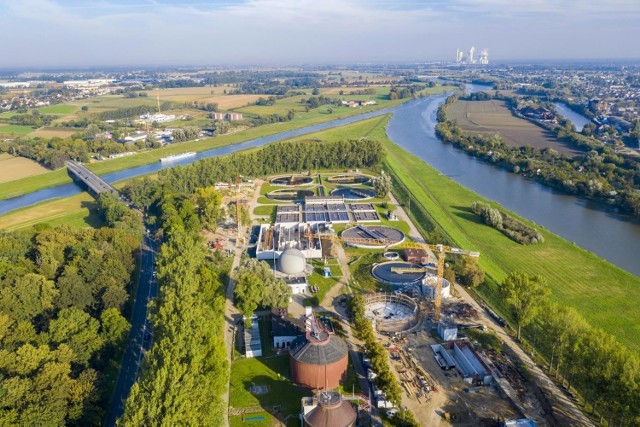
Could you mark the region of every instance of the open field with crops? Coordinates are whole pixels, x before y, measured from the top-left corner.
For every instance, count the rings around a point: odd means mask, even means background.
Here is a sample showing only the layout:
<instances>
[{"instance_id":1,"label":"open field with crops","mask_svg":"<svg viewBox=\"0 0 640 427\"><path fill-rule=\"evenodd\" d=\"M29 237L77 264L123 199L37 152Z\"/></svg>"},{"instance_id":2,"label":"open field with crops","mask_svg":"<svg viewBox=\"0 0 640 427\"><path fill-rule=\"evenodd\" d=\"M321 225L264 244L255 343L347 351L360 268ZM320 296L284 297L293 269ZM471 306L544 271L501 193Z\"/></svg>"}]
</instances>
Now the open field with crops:
<instances>
[{"instance_id":1,"label":"open field with crops","mask_svg":"<svg viewBox=\"0 0 640 427\"><path fill-rule=\"evenodd\" d=\"M35 137L50 138L54 137L65 138L69 137L74 134L83 131L83 129L71 128L43 127L45 128L40 128L28 134L30 138L31 137Z\"/></svg>"},{"instance_id":2,"label":"open field with crops","mask_svg":"<svg viewBox=\"0 0 640 427\"><path fill-rule=\"evenodd\" d=\"M26 158L20 157L15 157L5 153L6 154L0 154L0 183L4 183L25 177L37 175L48 172L50 171L36 162Z\"/></svg>"},{"instance_id":3,"label":"open field with crops","mask_svg":"<svg viewBox=\"0 0 640 427\"><path fill-rule=\"evenodd\" d=\"M458 100L446 110L448 120L456 121L465 132L478 134L491 137L496 134L500 135L505 144L516 147L527 146L542 148L550 147L559 152L569 155L577 154L575 150L556 139L551 133L528 121L514 116L504 102L499 100L479 101L466 101Z\"/></svg>"}]
</instances>

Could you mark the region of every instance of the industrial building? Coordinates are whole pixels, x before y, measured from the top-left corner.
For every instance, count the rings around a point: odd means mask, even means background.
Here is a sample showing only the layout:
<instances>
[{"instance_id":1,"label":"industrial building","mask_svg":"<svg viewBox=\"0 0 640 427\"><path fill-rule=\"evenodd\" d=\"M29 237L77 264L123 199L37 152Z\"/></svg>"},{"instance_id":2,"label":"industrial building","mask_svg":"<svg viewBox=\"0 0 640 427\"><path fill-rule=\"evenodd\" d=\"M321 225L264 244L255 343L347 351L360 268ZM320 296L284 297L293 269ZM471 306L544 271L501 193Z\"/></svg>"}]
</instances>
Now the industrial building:
<instances>
[{"instance_id":1,"label":"industrial building","mask_svg":"<svg viewBox=\"0 0 640 427\"><path fill-rule=\"evenodd\" d=\"M322 243L319 236L324 234L329 235L333 235L333 230L323 224L308 224L296 222L282 222L272 226L265 224L261 226L259 231L256 249L256 257L261 260L270 260L275 261L279 259L283 251L293 248L302 252L307 259L318 259L322 258ZM285 215L294 215L292 212ZM287 217L280 217L287 220ZM296 218L291 217L292 220Z\"/></svg>"},{"instance_id":2,"label":"industrial building","mask_svg":"<svg viewBox=\"0 0 640 427\"><path fill-rule=\"evenodd\" d=\"M211 113L210 118L214 119L215 120L222 120L233 121L242 120L244 116L240 113L232 112L214 112L216 113Z\"/></svg>"},{"instance_id":3,"label":"industrial building","mask_svg":"<svg viewBox=\"0 0 640 427\"><path fill-rule=\"evenodd\" d=\"M444 369L456 368L463 377L466 382L473 384L490 384L493 380L489 369L469 342L464 340L457 340L431 345L436 360L440 366Z\"/></svg>"},{"instance_id":4,"label":"industrial building","mask_svg":"<svg viewBox=\"0 0 640 427\"><path fill-rule=\"evenodd\" d=\"M296 338L290 345L290 366L293 383L316 390L330 390L338 387L346 374L348 362L348 348L345 342L324 325L317 321L309 306L306 318L306 335Z\"/></svg>"},{"instance_id":5,"label":"industrial building","mask_svg":"<svg viewBox=\"0 0 640 427\"><path fill-rule=\"evenodd\" d=\"M405 248L402 252L402 256L406 262L417 264L429 264L429 259L428 254L425 249L417 248Z\"/></svg>"},{"instance_id":6,"label":"industrial building","mask_svg":"<svg viewBox=\"0 0 640 427\"><path fill-rule=\"evenodd\" d=\"M304 427L351 427L356 425L357 413L352 404L347 400L342 397L339 393L324 391L316 396L303 398L302 403L302 418Z\"/></svg>"},{"instance_id":7,"label":"industrial building","mask_svg":"<svg viewBox=\"0 0 640 427\"><path fill-rule=\"evenodd\" d=\"M488 65L489 63L489 53L487 48L483 49L480 53L478 58L475 57L475 47L471 47L468 52L468 56L465 56L463 51L459 49L456 49L455 62L456 64L460 64L473 65L473 64Z\"/></svg>"},{"instance_id":8,"label":"industrial building","mask_svg":"<svg viewBox=\"0 0 640 427\"><path fill-rule=\"evenodd\" d=\"M245 352L245 356L249 358L262 356L262 349L260 333L259 326L259 319L256 315L251 318L252 323L250 328L245 328L244 336Z\"/></svg>"},{"instance_id":9,"label":"industrial building","mask_svg":"<svg viewBox=\"0 0 640 427\"><path fill-rule=\"evenodd\" d=\"M286 308L273 308L271 314L271 334L273 338L273 348L289 348L291 344L295 339L305 335L306 328L303 320L294 318L289 316Z\"/></svg>"}]
</instances>

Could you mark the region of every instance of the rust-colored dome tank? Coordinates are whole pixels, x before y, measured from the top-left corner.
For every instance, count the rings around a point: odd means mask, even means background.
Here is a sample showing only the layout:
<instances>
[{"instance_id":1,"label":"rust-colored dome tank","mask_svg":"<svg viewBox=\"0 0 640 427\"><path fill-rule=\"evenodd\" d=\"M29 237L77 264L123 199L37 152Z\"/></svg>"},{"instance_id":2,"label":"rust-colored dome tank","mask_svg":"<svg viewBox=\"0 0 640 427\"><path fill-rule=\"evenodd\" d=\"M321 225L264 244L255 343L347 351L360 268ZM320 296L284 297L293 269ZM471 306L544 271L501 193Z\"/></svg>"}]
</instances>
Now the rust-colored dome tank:
<instances>
[{"instance_id":1,"label":"rust-colored dome tank","mask_svg":"<svg viewBox=\"0 0 640 427\"><path fill-rule=\"evenodd\" d=\"M354 426L357 418L357 414L351 403L343 399L339 393L331 392L323 392L318 397L318 404L314 409L304 416L304 427L350 427Z\"/></svg>"},{"instance_id":2,"label":"rust-colored dome tank","mask_svg":"<svg viewBox=\"0 0 640 427\"><path fill-rule=\"evenodd\" d=\"M348 349L346 343L340 338L323 331L313 335L309 332L303 337L299 337L290 344L290 362L292 378L294 383L314 389L336 389L346 374L348 362Z\"/></svg>"}]
</instances>

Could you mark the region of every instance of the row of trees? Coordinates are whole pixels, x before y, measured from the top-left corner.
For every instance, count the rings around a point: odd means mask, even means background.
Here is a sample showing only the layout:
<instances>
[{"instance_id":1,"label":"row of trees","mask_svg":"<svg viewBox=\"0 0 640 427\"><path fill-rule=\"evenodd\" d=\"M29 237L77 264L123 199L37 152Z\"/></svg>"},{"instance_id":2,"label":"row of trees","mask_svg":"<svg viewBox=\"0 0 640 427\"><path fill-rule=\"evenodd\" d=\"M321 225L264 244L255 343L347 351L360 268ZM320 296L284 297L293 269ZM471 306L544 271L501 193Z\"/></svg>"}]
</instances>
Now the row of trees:
<instances>
[{"instance_id":1,"label":"row of trees","mask_svg":"<svg viewBox=\"0 0 640 427\"><path fill-rule=\"evenodd\" d=\"M401 390L394 375L389 368L390 362L386 350L376 337L370 320L365 317L365 312L364 299L362 295L356 293L351 296L348 306L352 316L354 326L353 330L356 336L365 342L365 351L370 360L371 370L377 374L375 380L376 384L385 394L387 400L393 402L395 406L400 407L402 402L401 394ZM402 417L404 422L401 424L409 427L420 425L413 418L412 414L403 412Z\"/></svg>"},{"instance_id":2,"label":"row of trees","mask_svg":"<svg viewBox=\"0 0 640 427\"><path fill-rule=\"evenodd\" d=\"M531 178L543 184L569 193L592 198L616 206L635 215L640 215L640 193L636 190L640 183L640 164L637 160L617 154L609 147L601 145L586 153L570 158L557 152L551 148L538 148L529 146L515 147L506 145L498 134L491 137L467 134L454 122L447 120L445 108L456 100L454 95L437 111L438 123L436 127L436 133L444 142L453 144L469 154L514 172ZM587 138L574 133L575 138Z\"/></svg>"},{"instance_id":3,"label":"row of trees","mask_svg":"<svg viewBox=\"0 0 640 427\"><path fill-rule=\"evenodd\" d=\"M221 277L226 267L220 259L211 259L202 238L198 234L201 228L196 207L189 198L176 197L166 192L159 201L162 233L165 239L157 259L157 279L159 283L159 295L151 307L151 321L154 333L154 344L145 357L141 376L133 387L125 405L124 415L117 423L122 426L158 425L223 425L226 411L222 397L228 380L229 370L223 336L223 317L224 297Z\"/></svg>"},{"instance_id":4,"label":"row of trees","mask_svg":"<svg viewBox=\"0 0 640 427\"><path fill-rule=\"evenodd\" d=\"M278 143L250 152L237 153L224 157L205 159L188 166L162 170L159 174L161 183L165 184L171 191L190 193L194 192L196 188L202 188L214 185L218 182L233 182L238 174L248 176L265 176L284 172L309 170L317 168L326 169L349 168L370 168L379 164L383 156L382 146L379 141L370 140L346 141L311 143L307 141Z\"/></svg>"},{"instance_id":5,"label":"row of trees","mask_svg":"<svg viewBox=\"0 0 640 427\"><path fill-rule=\"evenodd\" d=\"M0 387L3 396L0 400L0 425L101 425L112 388L103 373L107 367L116 364L130 327L122 312L128 299L131 279L135 264L133 255L139 246L139 239L125 231L114 228L88 229L72 229L66 225L51 229L40 227L38 231L0 233L0 345L2 352L0 359Z\"/></svg>"},{"instance_id":6,"label":"row of trees","mask_svg":"<svg viewBox=\"0 0 640 427\"><path fill-rule=\"evenodd\" d=\"M526 225L520 221L495 208L493 208L489 205L480 201L472 203L471 210L483 219L484 223L500 231L513 240L523 245L535 243L544 243L544 237L534 228Z\"/></svg>"},{"instance_id":7,"label":"row of trees","mask_svg":"<svg viewBox=\"0 0 640 427\"><path fill-rule=\"evenodd\" d=\"M516 324L516 331L519 339L523 330L537 349L541 351L548 362L548 370L568 388L575 387L585 400L584 406L587 411L593 413L598 411L601 423L606 416L609 425L634 426L640 424L640 358L637 353L628 350L609 334L599 329L591 327L575 309L560 305L549 300L550 290L544 278L520 272L512 272L501 285L501 292Z\"/></svg>"}]
</instances>

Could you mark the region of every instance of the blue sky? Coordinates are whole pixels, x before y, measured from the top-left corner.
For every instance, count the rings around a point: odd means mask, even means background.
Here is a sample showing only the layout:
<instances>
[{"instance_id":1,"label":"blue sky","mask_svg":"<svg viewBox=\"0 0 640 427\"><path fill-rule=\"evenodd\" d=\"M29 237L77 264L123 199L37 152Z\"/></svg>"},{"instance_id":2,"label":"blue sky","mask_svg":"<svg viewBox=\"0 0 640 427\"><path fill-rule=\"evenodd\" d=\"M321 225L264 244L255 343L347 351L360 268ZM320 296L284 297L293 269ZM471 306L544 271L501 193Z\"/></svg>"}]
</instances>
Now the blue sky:
<instances>
[{"instance_id":1,"label":"blue sky","mask_svg":"<svg viewBox=\"0 0 640 427\"><path fill-rule=\"evenodd\" d=\"M293 64L316 63L410 61L453 59L456 49L488 48L493 60L621 58L640 59L640 0L369 0L187 0L182 2L173 0L0 0L0 25L4 36L0 48L0 67L75 67L137 65Z\"/></svg>"}]
</instances>

